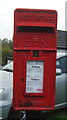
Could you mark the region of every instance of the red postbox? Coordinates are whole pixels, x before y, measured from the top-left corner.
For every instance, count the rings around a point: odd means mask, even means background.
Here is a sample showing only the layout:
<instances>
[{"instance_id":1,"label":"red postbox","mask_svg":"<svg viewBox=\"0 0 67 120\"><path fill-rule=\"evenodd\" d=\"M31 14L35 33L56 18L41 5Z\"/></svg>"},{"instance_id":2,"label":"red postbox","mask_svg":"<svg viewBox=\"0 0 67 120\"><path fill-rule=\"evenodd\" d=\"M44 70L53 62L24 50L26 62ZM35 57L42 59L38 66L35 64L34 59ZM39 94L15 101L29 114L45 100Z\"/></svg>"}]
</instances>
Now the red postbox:
<instances>
[{"instance_id":1,"label":"red postbox","mask_svg":"<svg viewBox=\"0 0 67 120\"><path fill-rule=\"evenodd\" d=\"M57 12L54 10L49 10L31 9L16 9L14 13L14 71L13 94L13 106L15 110L50 110L54 109L55 101L55 88L56 70L56 40L57 22Z\"/></svg>"}]
</instances>

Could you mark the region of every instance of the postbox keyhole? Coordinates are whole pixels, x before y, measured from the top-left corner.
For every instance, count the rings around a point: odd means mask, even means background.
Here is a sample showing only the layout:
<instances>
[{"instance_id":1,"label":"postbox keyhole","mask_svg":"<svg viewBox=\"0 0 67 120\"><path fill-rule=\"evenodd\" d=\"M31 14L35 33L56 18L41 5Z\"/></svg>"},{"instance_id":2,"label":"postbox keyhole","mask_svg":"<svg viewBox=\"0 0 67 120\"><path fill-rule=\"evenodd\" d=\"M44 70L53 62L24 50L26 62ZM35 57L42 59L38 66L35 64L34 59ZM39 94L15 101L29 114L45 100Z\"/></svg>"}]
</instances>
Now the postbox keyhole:
<instances>
[{"instance_id":1,"label":"postbox keyhole","mask_svg":"<svg viewBox=\"0 0 67 120\"><path fill-rule=\"evenodd\" d=\"M39 50L33 50L33 57L39 57Z\"/></svg>"}]
</instances>

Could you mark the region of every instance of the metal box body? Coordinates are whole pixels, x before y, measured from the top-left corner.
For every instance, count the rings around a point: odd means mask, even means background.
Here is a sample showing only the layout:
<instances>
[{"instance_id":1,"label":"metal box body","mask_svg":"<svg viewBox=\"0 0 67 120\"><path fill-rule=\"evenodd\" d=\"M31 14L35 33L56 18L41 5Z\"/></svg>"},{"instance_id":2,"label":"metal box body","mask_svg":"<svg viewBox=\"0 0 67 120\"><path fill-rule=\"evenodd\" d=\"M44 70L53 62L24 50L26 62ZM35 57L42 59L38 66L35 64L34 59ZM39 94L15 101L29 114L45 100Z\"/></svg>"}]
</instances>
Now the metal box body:
<instances>
[{"instance_id":1,"label":"metal box body","mask_svg":"<svg viewBox=\"0 0 67 120\"><path fill-rule=\"evenodd\" d=\"M55 101L55 88L56 70L56 39L57 21L57 15L56 11L52 10L48 10L28 9L16 9L14 13L14 75L13 80L14 78L13 87L13 105L14 109L19 110L49 110L54 109Z\"/></svg>"}]
</instances>

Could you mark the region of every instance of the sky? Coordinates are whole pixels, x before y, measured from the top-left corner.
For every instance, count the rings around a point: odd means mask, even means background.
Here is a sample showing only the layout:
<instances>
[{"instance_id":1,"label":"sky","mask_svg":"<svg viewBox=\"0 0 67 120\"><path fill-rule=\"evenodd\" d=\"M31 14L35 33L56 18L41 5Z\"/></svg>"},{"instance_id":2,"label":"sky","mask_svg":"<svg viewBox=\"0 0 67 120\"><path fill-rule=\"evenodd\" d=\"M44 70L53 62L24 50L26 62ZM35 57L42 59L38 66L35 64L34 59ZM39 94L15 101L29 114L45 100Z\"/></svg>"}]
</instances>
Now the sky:
<instances>
[{"instance_id":1,"label":"sky","mask_svg":"<svg viewBox=\"0 0 67 120\"><path fill-rule=\"evenodd\" d=\"M58 14L57 31L58 30L65 30L65 2L67 1L63 0L0 0L0 39L2 39L6 38L11 39L13 38L14 24L14 10L17 8L26 8L41 9L48 9L57 10Z\"/></svg>"}]
</instances>

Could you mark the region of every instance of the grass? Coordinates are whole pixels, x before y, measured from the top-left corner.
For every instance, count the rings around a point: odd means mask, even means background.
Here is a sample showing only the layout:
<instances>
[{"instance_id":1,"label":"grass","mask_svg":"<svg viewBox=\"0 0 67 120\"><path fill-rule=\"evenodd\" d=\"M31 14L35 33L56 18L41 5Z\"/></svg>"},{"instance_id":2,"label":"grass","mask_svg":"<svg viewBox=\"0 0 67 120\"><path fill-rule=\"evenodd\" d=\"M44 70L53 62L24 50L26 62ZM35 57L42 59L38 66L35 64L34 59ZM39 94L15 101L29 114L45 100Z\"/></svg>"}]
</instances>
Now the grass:
<instances>
[{"instance_id":1,"label":"grass","mask_svg":"<svg viewBox=\"0 0 67 120\"><path fill-rule=\"evenodd\" d=\"M66 115L67 111L66 109L62 109L62 110L55 111L48 113L43 113L40 117L41 120L67 120L67 113Z\"/></svg>"},{"instance_id":2,"label":"grass","mask_svg":"<svg viewBox=\"0 0 67 120\"><path fill-rule=\"evenodd\" d=\"M28 116L26 120L67 120L67 113L66 115L67 111L66 109L61 109L63 110L58 110L46 113L44 112L37 112L33 111L32 113L32 111L28 112L27 113ZM12 116L11 114L11 119L7 119L10 120L18 120L18 118L14 119L12 119L13 114Z\"/></svg>"}]
</instances>

